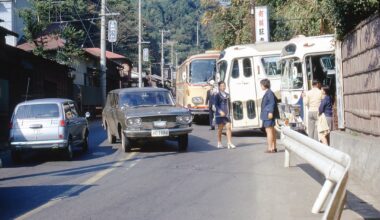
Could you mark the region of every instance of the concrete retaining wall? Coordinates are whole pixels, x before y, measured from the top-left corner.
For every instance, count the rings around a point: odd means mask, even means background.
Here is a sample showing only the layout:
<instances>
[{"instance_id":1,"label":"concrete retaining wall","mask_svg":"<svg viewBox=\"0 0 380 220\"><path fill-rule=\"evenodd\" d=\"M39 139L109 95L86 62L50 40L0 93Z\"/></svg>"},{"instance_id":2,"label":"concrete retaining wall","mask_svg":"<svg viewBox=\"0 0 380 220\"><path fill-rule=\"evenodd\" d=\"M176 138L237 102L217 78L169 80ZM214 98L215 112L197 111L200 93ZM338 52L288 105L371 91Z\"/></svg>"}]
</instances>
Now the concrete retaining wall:
<instances>
[{"instance_id":1,"label":"concrete retaining wall","mask_svg":"<svg viewBox=\"0 0 380 220\"><path fill-rule=\"evenodd\" d=\"M335 131L331 133L331 146L340 150L350 155L352 160L351 163L350 175L359 180L362 186L372 192L376 198L380 198L380 138L376 138L367 136L361 136L352 134L348 132Z\"/></svg>"}]
</instances>

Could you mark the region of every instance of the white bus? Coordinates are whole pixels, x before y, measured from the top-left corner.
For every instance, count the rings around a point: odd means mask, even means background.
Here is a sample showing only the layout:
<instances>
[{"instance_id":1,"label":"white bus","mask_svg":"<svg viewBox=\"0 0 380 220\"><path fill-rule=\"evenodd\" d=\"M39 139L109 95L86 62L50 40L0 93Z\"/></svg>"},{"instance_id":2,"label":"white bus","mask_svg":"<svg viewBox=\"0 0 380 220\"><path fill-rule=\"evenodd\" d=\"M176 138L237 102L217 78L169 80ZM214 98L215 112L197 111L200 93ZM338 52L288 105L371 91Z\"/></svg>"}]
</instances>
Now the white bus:
<instances>
[{"instance_id":1,"label":"white bus","mask_svg":"<svg viewBox=\"0 0 380 220\"><path fill-rule=\"evenodd\" d=\"M286 42L272 42L270 43L264 43L244 45L233 46L226 49L221 53L221 57L218 63L217 81L224 81L226 84L226 91L230 94L232 131L245 130L261 127L260 113L261 109L261 101L264 94L259 83L262 79L267 78L271 81L271 89L280 98L281 73L278 64L280 57L281 50L286 44Z\"/></svg>"},{"instance_id":2,"label":"white bus","mask_svg":"<svg viewBox=\"0 0 380 220\"><path fill-rule=\"evenodd\" d=\"M322 83L322 86L329 86L331 92L335 92L335 39L333 35L324 35L320 36L311 36L313 37L298 36L290 40L281 52L281 74L282 78L281 89L281 98L282 102L280 106L280 113L283 112L285 114L281 114L281 122L288 124L296 130L307 131L307 116L308 108L303 106L301 98L302 92L306 92L312 88L312 81L316 79Z\"/></svg>"}]
</instances>

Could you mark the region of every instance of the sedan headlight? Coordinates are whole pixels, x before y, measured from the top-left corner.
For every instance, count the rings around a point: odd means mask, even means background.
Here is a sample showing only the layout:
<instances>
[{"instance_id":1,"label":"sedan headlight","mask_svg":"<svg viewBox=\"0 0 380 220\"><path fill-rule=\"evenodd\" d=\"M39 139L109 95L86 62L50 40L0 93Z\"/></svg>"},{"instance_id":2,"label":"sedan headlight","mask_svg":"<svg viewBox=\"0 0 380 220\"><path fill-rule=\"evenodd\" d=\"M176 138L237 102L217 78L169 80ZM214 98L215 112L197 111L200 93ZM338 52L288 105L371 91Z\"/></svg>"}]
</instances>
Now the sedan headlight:
<instances>
[{"instance_id":1,"label":"sedan headlight","mask_svg":"<svg viewBox=\"0 0 380 220\"><path fill-rule=\"evenodd\" d=\"M126 120L127 125L130 126L137 126L141 125L142 120L140 119L142 118L130 118Z\"/></svg>"},{"instance_id":2,"label":"sedan headlight","mask_svg":"<svg viewBox=\"0 0 380 220\"><path fill-rule=\"evenodd\" d=\"M202 97L193 97L192 100L193 103L196 104L202 104L204 101Z\"/></svg>"},{"instance_id":3,"label":"sedan headlight","mask_svg":"<svg viewBox=\"0 0 380 220\"><path fill-rule=\"evenodd\" d=\"M187 124L191 123L193 118L192 115L179 115L181 116L177 116L176 119L177 122L183 124Z\"/></svg>"}]
</instances>

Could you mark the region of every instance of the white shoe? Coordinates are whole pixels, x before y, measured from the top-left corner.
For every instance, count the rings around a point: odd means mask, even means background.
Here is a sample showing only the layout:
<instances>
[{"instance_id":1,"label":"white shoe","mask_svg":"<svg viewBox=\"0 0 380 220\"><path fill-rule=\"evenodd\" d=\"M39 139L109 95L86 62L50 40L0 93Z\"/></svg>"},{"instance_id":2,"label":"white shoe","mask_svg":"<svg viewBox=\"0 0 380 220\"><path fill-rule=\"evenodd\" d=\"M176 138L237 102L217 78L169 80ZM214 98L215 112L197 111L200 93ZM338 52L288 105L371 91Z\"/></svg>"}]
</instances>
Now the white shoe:
<instances>
[{"instance_id":1,"label":"white shoe","mask_svg":"<svg viewBox=\"0 0 380 220\"><path fill-rule=\"evenodd\" d=\"M228 149L233 149L237 147L231 143L229 144L228 145Z\"/></svg>"},{"instance_id":2,"label":"white shoe","mask_svg":"<svg viewBox=\"0 0 380 220\"><path fill-rule=\"evenodd\" d=\"M217 148L223 148L223 145L220 143L218 143L217 146Z\"/></svg>"}]
</instances>

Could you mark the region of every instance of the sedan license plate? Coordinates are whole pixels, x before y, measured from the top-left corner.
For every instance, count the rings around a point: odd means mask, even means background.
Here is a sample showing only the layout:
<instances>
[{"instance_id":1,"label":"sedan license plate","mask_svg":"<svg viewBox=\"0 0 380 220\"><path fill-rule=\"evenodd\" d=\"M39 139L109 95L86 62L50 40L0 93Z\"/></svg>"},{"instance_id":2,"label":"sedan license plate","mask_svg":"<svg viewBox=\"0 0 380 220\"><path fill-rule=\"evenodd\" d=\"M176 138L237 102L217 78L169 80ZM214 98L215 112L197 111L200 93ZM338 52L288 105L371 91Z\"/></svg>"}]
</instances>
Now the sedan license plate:
<instances>
[{"instance_id":1,"label":"sedan license plate","mask_svg":"<svg viewBox=\"0 0 380 220\"><path fill-rule=\"evenodd\" d=\"M167 129L162 129L158 130L152 130L151 133L152 137L162 137L169 136L169 130Z\"/></svg>"}]
</instances>

